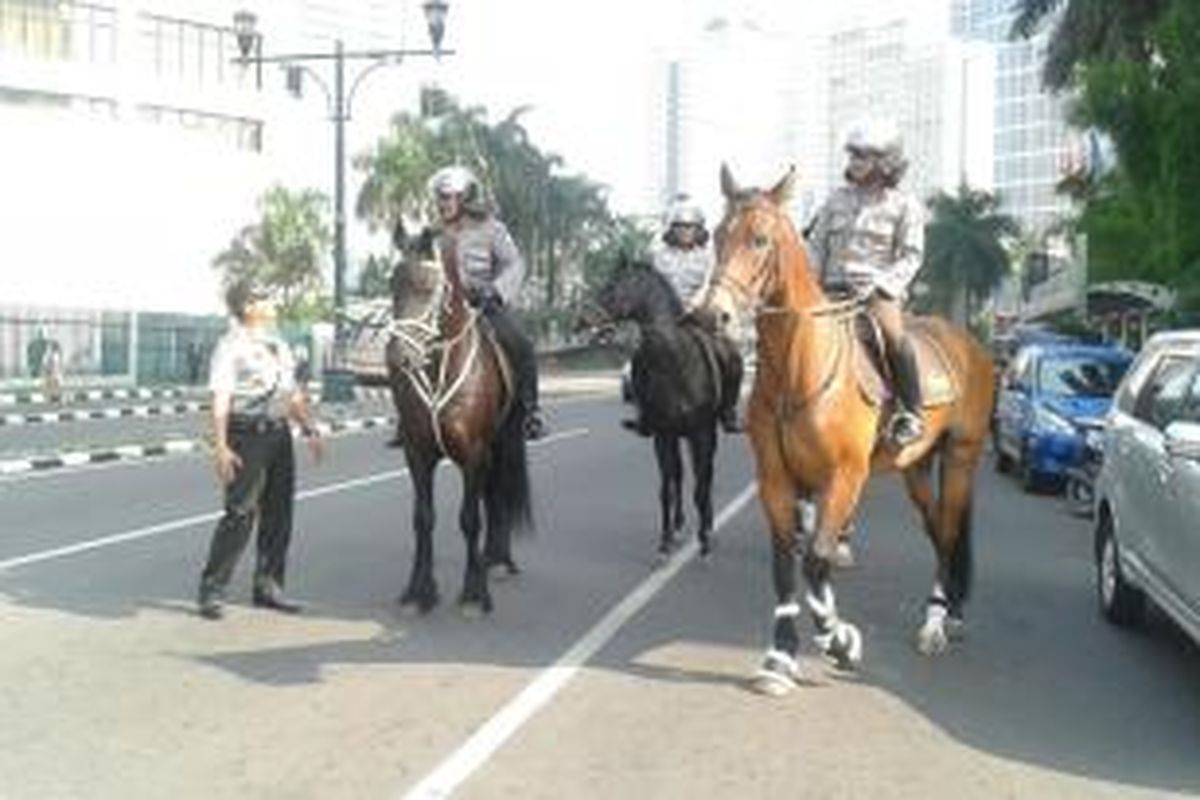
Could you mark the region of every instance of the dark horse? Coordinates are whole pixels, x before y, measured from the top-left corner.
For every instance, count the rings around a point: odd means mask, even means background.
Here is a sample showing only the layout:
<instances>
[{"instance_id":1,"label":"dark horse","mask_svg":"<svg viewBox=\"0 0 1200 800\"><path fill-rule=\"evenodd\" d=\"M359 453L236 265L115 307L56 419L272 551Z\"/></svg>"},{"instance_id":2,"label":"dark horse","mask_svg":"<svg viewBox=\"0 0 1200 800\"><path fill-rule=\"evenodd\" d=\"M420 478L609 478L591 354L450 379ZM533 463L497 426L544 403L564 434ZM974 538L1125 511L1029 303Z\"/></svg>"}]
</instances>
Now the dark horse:
<instances>
[{"instance_id":1,"label":"dark horse","mask_svg":"<svg viewBox=\"0 0 1200 800\"><path fill-rule=\"evenodd\" d=\"M415 493L413 523L416 536L416 552L409 583L400 599L401 605L427 613L440 600L433 569L434 476L437 463L446 456L459 466L463 483L459 522L466 542L466 567L459 602L466 614L487 613L493 608L487 580L490 567L502 566L512 575L518 571L510 553L512 535L532 528L523 405L514 401L510 371L482 316L467 304L462 282L447 253L438 261L433 252L433 236L427 231L414 241L398 233L403 255L392 274L393 334L387 348L388 373L403 431L404 449ZM481 549L481 500L486 521L486 541Z\"/></svg>"},{"instance_id":2,"label":"dark horse","mask_svg":"<svg viewBox=\"0 0 1200 800\"><path fill-rule=\"evenodd\" d=\"M971 578L970 526L973 478L988 432L993 400L993 366L987 352L965 331L935 317L908 320L909 332L943 356L939 373L930 368L923 381L936 374L950 390L937 402L926 400L924 437L897 452L880 441L885 410L862 390L855 364L859 346L853 326L861 305L858 301L830 301L819 286L786 209L793 175L789 173L771 191L739 188L725 168L720 177L728 208L717 230L718 264L708 305L727 312L748 308L756 314L759 366L748 409L748 428L757 466L759 493L771 534L775 594L772 644L757 675L756 688L771 694L785 693L795 685L798 638L795 619L802 611L796 595L796 495L814 498L818 516L815 534L806 546L802 566L808 589L804 599L816 627L818 647L841 666L851 667L861 659L862 639L858 628L838 617L829 561L873 470L901 470L911 499L918 508L936 555L937 569L916 644L922 653L933 654L947 647L947 631L959 628ZM936 461L941 469L936 496L930 475Z\"/></svg>"},{"instance_id":3,"label":"dark horse","mask_svg":"<svg viewBox=\"0 0 1200 800\"><path fill-rule=\"evenodd\" d=\"M713 332L692 316L682 317L682 303L666 279L646 263L622 261L596 297L595 308L584 312L584 323L631 321L639 326L640 338L632 360L632 385L641 409L641 419L652 436L660 474L661 535L658 550L660 559L667 556L676 544L675 535L684 527L683 498L683 467L680 439L688 441L694 477L693 501L699 518L698 536L701 556L706 556L711 552L713 463L717 447L717 417L721 399L721 375Z\"/></svg>"}]
</instances>

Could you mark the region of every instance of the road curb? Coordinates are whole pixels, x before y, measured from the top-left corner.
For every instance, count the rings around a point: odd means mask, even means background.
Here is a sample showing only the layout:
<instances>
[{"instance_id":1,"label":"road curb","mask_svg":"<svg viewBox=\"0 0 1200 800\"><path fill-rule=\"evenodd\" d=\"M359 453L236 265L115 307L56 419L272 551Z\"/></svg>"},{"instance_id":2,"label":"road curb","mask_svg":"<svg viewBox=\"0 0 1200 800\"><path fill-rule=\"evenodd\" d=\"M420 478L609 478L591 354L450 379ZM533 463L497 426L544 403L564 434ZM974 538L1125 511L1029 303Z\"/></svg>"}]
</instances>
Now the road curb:
<instances>
[{"instance_id":1,"label":"road curb","mask_svg":"<svg viewBox=\"0 0 1200 800\"><path fill-rule=\"evenodd\" d=\"M189 401L172 404L129 406L120 406L92 409L63 409L65 410L6 414L0 415L0 426L11 427L53 424L86 420L112 420L162 417L207 411L212 407L209 401Z\"/></svg>"},{"instance_id":2,"label":"road curb","mask_svg":"<svg viewBox=\"0 0 1200 800\"><path fill-rule=\"evenodd\" d=\"M211 444L205 438L194 439L171 439L149 444L126 444L91 450L71 451L0 461L0 476L36 472L108 462L137 460L208 450ZM324 435L353 432L370 429L388 427L395 425L395 416L375 416L342 420L322 420L316 424Z\"/></svg>"}]
</instances>

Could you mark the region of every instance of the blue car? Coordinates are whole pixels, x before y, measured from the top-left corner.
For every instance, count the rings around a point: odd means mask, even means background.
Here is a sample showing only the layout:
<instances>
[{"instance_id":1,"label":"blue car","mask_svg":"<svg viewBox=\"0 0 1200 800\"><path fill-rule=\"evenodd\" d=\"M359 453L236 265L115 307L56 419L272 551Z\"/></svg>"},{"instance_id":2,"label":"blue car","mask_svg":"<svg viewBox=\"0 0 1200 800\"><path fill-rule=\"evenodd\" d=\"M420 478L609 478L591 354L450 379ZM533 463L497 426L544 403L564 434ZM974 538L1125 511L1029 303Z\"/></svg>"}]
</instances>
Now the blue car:
<instances>
[{"instance_id":1,"label":"blue car","mask_svg":"<svg viewBox=\"0 0 1200 800\"><path fill-rule=\"evenodd\" d=\"M1131 363L1132 353L1114 346L1071 343L1030 344L1020 350L1009 365L1001 381L993 429L996 469L1010 472L1014 467L1025 490L1033 492L1043 487L1060 489L1069 471L1082 464L1088 443L1098 441L1116 387Z\"/></svg>"}]
</instances>

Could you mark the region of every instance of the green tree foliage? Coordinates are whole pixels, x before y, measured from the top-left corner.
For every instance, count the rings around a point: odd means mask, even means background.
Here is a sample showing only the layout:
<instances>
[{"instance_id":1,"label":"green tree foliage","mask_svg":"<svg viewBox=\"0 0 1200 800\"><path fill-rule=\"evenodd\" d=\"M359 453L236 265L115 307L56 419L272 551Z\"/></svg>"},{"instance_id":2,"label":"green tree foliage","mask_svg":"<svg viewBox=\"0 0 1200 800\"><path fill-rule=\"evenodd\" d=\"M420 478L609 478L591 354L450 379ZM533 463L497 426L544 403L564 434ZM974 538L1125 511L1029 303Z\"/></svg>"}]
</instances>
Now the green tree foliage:
<instances>
[{"instance_id":1,"label":"green tree foliage","mask_svg":"<svg viewBox=\"0 0 1200 800\"><path fill-rule=\"evenodd\" d=\"M281 316L310 315L322 307L317 297L322 285L322 265L332 239L328 219L328 200L322 193L310 189L294 191L275 185L259 201L261 217L259 222L240 231L227 248L214 258L213 266L222 272L222 283L227 286L242 277L250 277L274 289L280 297Z\"/></svg>"},{"instance_id":2,"label":"green tree foliage","mask_svg":"<svg viewBox=\"0 0 1200 800\"><path fill-rule=\"evenodd\" d=\"M1094 60L1125 60L1140 63L1148 63L1154 51L1149 34L1172 0L1017 0L1015 7L1017 14L1011 31L1013 38L1030 38L1048 24L1053 25L1047 46L1046 60L1043 66L1043 81L1047 87L1057 91L1071 84L1079 67Z\"/></svg>"},{"instance_id":3,"label":"green tree foliage","mask_svg":"<svg viewBox=\"0 0 1200 800\"><path fill-rule=\"evenodd\" d=\"M1200 207L1200 126L1200 2L1186 0L1022 0L1028 10L1065 8L1053 36L1072 39L1070 66L1048 84L1073 87L1076 95L1075 120L1080 126L1093 126L1111 135L1118 153L1118 168L1097 182L1074 188L1085 206L1077 227L1088 235L1090 280L1141 279L1170 285L1184 298L1200 298Z\"/></svg>"},{"instance_id":4,"label":"green tree foliage","mask_svg":"<svg viewBox=\"0 0 1200 800\"><path fill-rule=\"evenodd\" d=\"M990 193L961 186L955 196L940 192L930 200L931 218L927 226L925 254L920 278L929 291L920 301L925 310L932 310L947 314L953 311L956 300L965 299L967 317L993 292L1010 270L1010 259L1004 240L1019 237L1020 231L1017 222L1009 216L998 213L999 200Z\"/></svg>"},{"instance_id":5,"label":"green tree foliage","mask_svg":"<svg viewBox=\"0 0 1200 800\"><path fill-rule=\"evenodd\" d=\"M582 176L563 174L563 162L559 156L541 151L531 140L520 120L529 108L517 108L497 123L489 123L484 108L464 107L443 91L427 90L423 95L420 114L400 113L393 118L391 130L370 152L356 159L356 166L367 174L357 202L358 215L377 227L389 227L397 215L419 216L427 210L426 182L436 169L448 164L461 164L473 170L485 185L486 192L513 235L528 264L529 276L537 289L539 305L556 306L567 296L565 279L583 274L593 262L588 255L613 240L611 232L620 223L607 206L604 187Z\"/></svg>"}]
</instances>

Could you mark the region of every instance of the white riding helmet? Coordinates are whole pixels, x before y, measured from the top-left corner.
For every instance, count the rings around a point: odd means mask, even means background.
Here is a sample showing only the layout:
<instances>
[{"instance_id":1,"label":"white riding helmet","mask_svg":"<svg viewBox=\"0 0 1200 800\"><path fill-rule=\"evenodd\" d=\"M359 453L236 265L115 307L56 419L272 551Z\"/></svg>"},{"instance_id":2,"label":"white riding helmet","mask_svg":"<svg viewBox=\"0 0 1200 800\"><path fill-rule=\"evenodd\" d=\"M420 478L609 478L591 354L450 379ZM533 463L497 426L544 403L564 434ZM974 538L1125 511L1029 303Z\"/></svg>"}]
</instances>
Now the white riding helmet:
<instances>
[{"instance_id":1,"label":"white riding helmet","mask_svg":"<svg viewBox=\"0 0 1200 800\"><path fill-rule=\"evenodd\" d=\"M479 182L475 175L467 168L459 165L451 165L440 169L432 175L427 184L427 191L432 196L451 194L460 194L466 197L477 194L479 190Z\"/></svg>"},{"instance_id":2,"label":"white riding helmet","mask_svg":"<svg viewBox=\"0 0 1200 800\"><path fill-rule=\"evenodd\" d=\"M895 157L902 155L902 139L899 128L895 120L888 118L874 118L859 121L852 125L847 133L845 145L847 150L870 151Z\"/></svg>"},{"instance_id":3,"label":"white riding helmet","mask_svg":"<svg viewBox=\"0 0 1200 800\"><path fill-rule=\"evenodd\" d=\"M695 225L703 227L705 223L704 213L699 206L684 199L680 199L670 207L666 216L666 224L668 228L674 225Z\"/></svg>"}]
</instances>

